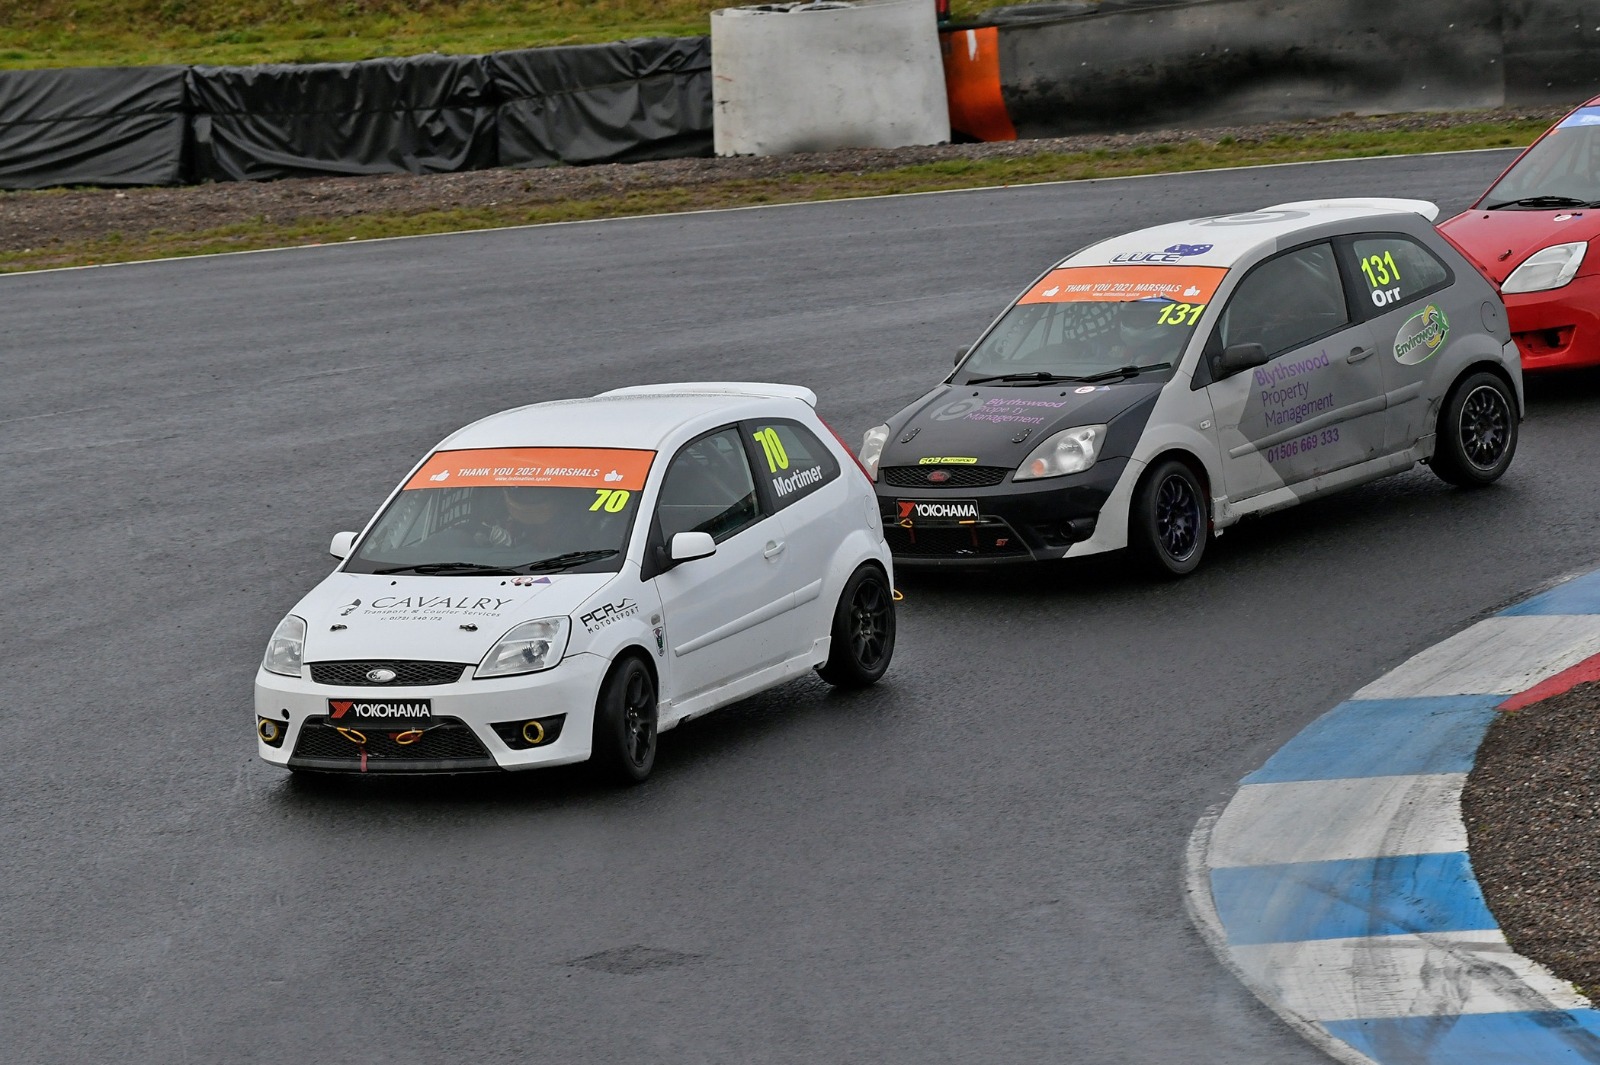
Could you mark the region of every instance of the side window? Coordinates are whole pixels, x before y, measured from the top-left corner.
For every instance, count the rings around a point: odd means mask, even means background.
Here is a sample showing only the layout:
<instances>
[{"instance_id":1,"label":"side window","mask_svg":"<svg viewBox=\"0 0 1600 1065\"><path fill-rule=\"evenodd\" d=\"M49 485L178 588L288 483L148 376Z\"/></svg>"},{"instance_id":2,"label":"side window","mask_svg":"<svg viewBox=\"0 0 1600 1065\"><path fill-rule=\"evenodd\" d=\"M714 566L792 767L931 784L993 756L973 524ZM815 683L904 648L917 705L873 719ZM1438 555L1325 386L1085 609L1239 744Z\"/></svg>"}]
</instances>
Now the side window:
<instances>
[{"instance_id":1,"label":"side window","mask_svg":"<svg viewBox=\"0 0 1600 1065\"><path fill-rule=\"evenodd\" d=\"M1453 280L1450 271L1431 251L1411 237L1399 234L1373 234L1355 238L1349 245L1354 275L1359 279L1357 287L1362 291L1369 316L1383 313L1392 307L1418 299L1437 291Z\"/></svg>"},{"instance_id":2,"label":"side window","mask_svg":"<svg viewBox=\"0 0 1600 1065\"><path fill-rule=\"evenodd\" d=\"M769 485L772 502L780 509L816 491L839 476L840 469L832 454L809 430L797 423L784 420L744 422L747 435L752 442L757 472Z\"/></svg>"},{"instance_id":3,"label":"side window","mask_svg":"<svg viewBox=\"0 0 1600 1065\"><path fill-rule=\"evenodd\" d=\"M1297 347L1349 324L1349 313L1331 244L1324 243L1289 251L1256 267L1240 282L1218 324L1222 347L1245 343L1260 343L1271 357Z\"/></svg>"},{"instance_id":4,"label":"side window","mask_svg":"<svg viewBox=\"0 0 1600 1065\"><path fill-rule=\"evenodd\" d=\"M666 472L658 504L658 521L664 540L668 543L677 532L707 531L720 543L756 521L761 515L749 465L736 427L728 427L698 438L682 448L672 460Z\"/></svg>"}]
</instances>

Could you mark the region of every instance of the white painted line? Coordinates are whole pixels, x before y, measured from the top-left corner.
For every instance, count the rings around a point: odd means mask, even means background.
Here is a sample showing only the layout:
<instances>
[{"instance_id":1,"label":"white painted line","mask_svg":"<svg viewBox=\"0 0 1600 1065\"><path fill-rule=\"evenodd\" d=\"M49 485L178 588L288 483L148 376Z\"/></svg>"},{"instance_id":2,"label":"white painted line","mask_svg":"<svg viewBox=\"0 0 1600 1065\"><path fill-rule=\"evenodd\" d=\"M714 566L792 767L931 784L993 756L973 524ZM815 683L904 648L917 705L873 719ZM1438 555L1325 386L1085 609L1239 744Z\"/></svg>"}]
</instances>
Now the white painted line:
<instances>
[{"instance_id":1,"label":"white painted line","mask_svg":"<svg viewBox=\"0 0 1600 1065\"><path fill-rule=\"evenodd\" d=\"M1500 929L1479 931L1319 940L1232 948L1234 960L1269 1000L1308 1019L1329 1021L1591 1008L1588 1002L1542 966L1513 952Z\"/></svg>"},{"instance_id":2,"label":"white painted line","mask_svg":"<svg viewBox=\"0 0 1600 1065\"><path fill-rule=\"evenodd\" d=\"M287 246L78 266L0 272L0 283L7 277L33 276L41 274L168 263L180 263L214 258L289 252L301 252L392 241L423 240L563 226L595 225L607 223L789 208L801 208L858 201L935 196L1175 177L1290 167L1412 159L1501 152L1512 153L1524 150L1520 146L1390 155L1373 155L1321 160L1308 160L1144 174L1056 180L903 193L879 194L773 204L755 204L732 207L490 227L454 231Z\"/></svg>"},{"instance_id":3,"label":"white painted line","mask_svg":"<svg viewBox=\"0 0 1600 1065\"><path fill-rule=\"evenodd\" d=\"M1244 785L1223 812L1213 835L1208 863L1213 868L1460 852L1467 850L1466 831L1458 813L1459 799L1467 774L1432 774Z\"/></svg>"},{"instance_id":4,"label":"white painted line","mask_svg":"<svg viewBox=\"0 0 1600 1065\"><path fill-rule=\"evenodd\" d=\"M1488 618L1416 656L1355 694L1354 699L1379 699L1476 694L1513 694L1526 690L1546 678L1600 652L1600 615L1536 615Z\"/></svg>"}]
</instances>

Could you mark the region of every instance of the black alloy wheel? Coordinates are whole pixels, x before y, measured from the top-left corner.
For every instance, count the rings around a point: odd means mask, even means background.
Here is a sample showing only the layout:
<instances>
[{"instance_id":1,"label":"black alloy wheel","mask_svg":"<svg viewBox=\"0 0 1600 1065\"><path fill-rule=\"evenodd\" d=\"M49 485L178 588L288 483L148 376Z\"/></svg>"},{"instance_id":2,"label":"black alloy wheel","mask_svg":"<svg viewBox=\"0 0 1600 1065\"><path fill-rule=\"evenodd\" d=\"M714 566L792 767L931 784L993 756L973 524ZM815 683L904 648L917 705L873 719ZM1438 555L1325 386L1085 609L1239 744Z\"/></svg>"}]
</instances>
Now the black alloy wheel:
<instances>
[{"instance_id":1,"label":"black alloy wheel","mask_svg":"<svg viewBox=\"0 0 1600 1065\"><path fill-rule=\"evenodd\" d=\"M829 659L817 669L823 679L838 687L864 687L875 683L885 672L892 657L895 640L895 615L893 593L882 571L872 564L864 564L853 573L841 594L833 619Z\"/></svg>"},{"instance_id":2,"label":"black alloy wheel","mask_svg":"<svg viewBox=\"0 0 1600 1065\"><path fill-rule=\"evenodd\" d=\"M615 663L602 686L596 705L591 761L602 776L624 783L638 783L647 778L652 769L657 746L658 710L656 687L648 668L638 657L630 655Z\"/></svg>"},{"instance_id":3,"label":"black alloy wheel","mask_svg":"<svg viewBox=\"0 0 1600 1065\"><path fill-rule=\"evenodd\" d=\"M1154 466L1144 477L1135 493L1129 520L1129 547L1145 568L1159 576L1180 576L1191 572L1199 565L1209 534L1208 506L1200 481L1188 466L1174 459L1167 459Z\"/></svg>"},{"instance_id":4,"label":"black alloy wheel","mask_svg":"<svg viewBox=\"0 0 1600 1065\"><path fill-rule=\"evenodd\" d=\"M1462 487L1480 487L1496 481L1510 464L1516 447L1518 424L1515 399L1508 385L1496 374L1478 371L1461 381L1448 396L1436 427L1435 450L1431 463L1435 473L1447 482Z\"/></svg>"}]
</instances>

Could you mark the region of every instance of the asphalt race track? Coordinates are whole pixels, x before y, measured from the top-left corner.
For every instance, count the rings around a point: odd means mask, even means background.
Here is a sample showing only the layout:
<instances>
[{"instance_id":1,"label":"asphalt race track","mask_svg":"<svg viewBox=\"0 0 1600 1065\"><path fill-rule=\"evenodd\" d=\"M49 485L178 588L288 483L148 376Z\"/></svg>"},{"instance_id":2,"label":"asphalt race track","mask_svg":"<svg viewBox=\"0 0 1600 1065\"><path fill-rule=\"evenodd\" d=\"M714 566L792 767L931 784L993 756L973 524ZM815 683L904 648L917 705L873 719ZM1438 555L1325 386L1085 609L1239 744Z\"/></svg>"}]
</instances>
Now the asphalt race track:
<instances>
[{"instance_id":1,"label":"asphalt race track","mask_svg":"<svg viewBox=\"0 0 1600 1065\"><path fill-rule=\"evenodd\" d=\"M1252 999L1207 951L1181 909L1182 852L1195 821L1307 722L1369 680L1530 588L1600 559L1600 375L1534 386L1518 459L1501 485L1476 495L1450 489L1423 470L1229 530L1191 580L1153 586L1105 562L1014 575L903 577L899 652L884 684L853 698L805 680L664 736L654 779L634 791L597 790L572 771L458 781L300 781L256 761L249 703L254 669L274 623L329 567L329 535L360 525L414 460L447 431L499 408L638 382L716 378L791 380L817 389L823 414L850 440L943 375L955 350L1049 261L1092 239L1159 221L1329 194L1422 195L1457 211L1510 159L1493 153L1318 165L813 205L475 234L0 278L4 336L4 685L0 702L0 1058L9 1064L98 1062L743 1063L1008 1063L1304 1065L1325 1060Z\"/></svg>"}]
</instances>

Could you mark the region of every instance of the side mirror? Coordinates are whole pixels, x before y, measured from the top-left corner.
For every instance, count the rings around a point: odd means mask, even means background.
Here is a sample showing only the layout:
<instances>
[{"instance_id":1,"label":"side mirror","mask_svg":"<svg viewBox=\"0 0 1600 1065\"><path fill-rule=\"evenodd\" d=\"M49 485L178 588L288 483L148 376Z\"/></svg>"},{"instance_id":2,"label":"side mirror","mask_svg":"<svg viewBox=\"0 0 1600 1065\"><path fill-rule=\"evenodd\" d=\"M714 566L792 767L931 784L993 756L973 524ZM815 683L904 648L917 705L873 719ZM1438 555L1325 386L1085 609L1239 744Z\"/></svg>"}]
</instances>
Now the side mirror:
<instances>
[{"instance_id":1,"label":"side mirror","mask_svg":"<svg viewBox=\"0 0 1600 1065\"><path fill-rule=\"evenodd\" d=\"M954 364L957 365L971 352L973 346L965 346L958 349L954 359Z\"/></svg>"},{"instance_id":2,"label":"side mirror","mask_svg":"<svg viewBox=\"0 0 1600 1065\"><path fill-rule=\"evenodd\" d=\"M348 558L352 551L357 534L352 531L343 531L334 535L328 549L330 554L334 557L341 560Z\"/></svg>"},{"instance_id":3,"label":"side mirror","mask_svg":"<svg viewBox=\"0 0 1600 1065\"><path fill-rule=\"evenodd\" d=\"M1212 376L1219 380L1264 364L1269 360L1263 345L1256 343L1242 343L1229 346L1212 358Z\"/></svg>"},{"instance_id":4,"label":"side mirror","mask_svg":"<svg viewBox=\"0 0 1600 1065\"><path fill-rule=\"evenodd\" d=\"M669 557L674 564L691 561L713 555L716 551L716 544L711 534L705 532L688 531L675 534L670 544Z\"/></svg>"}]
</instances>

